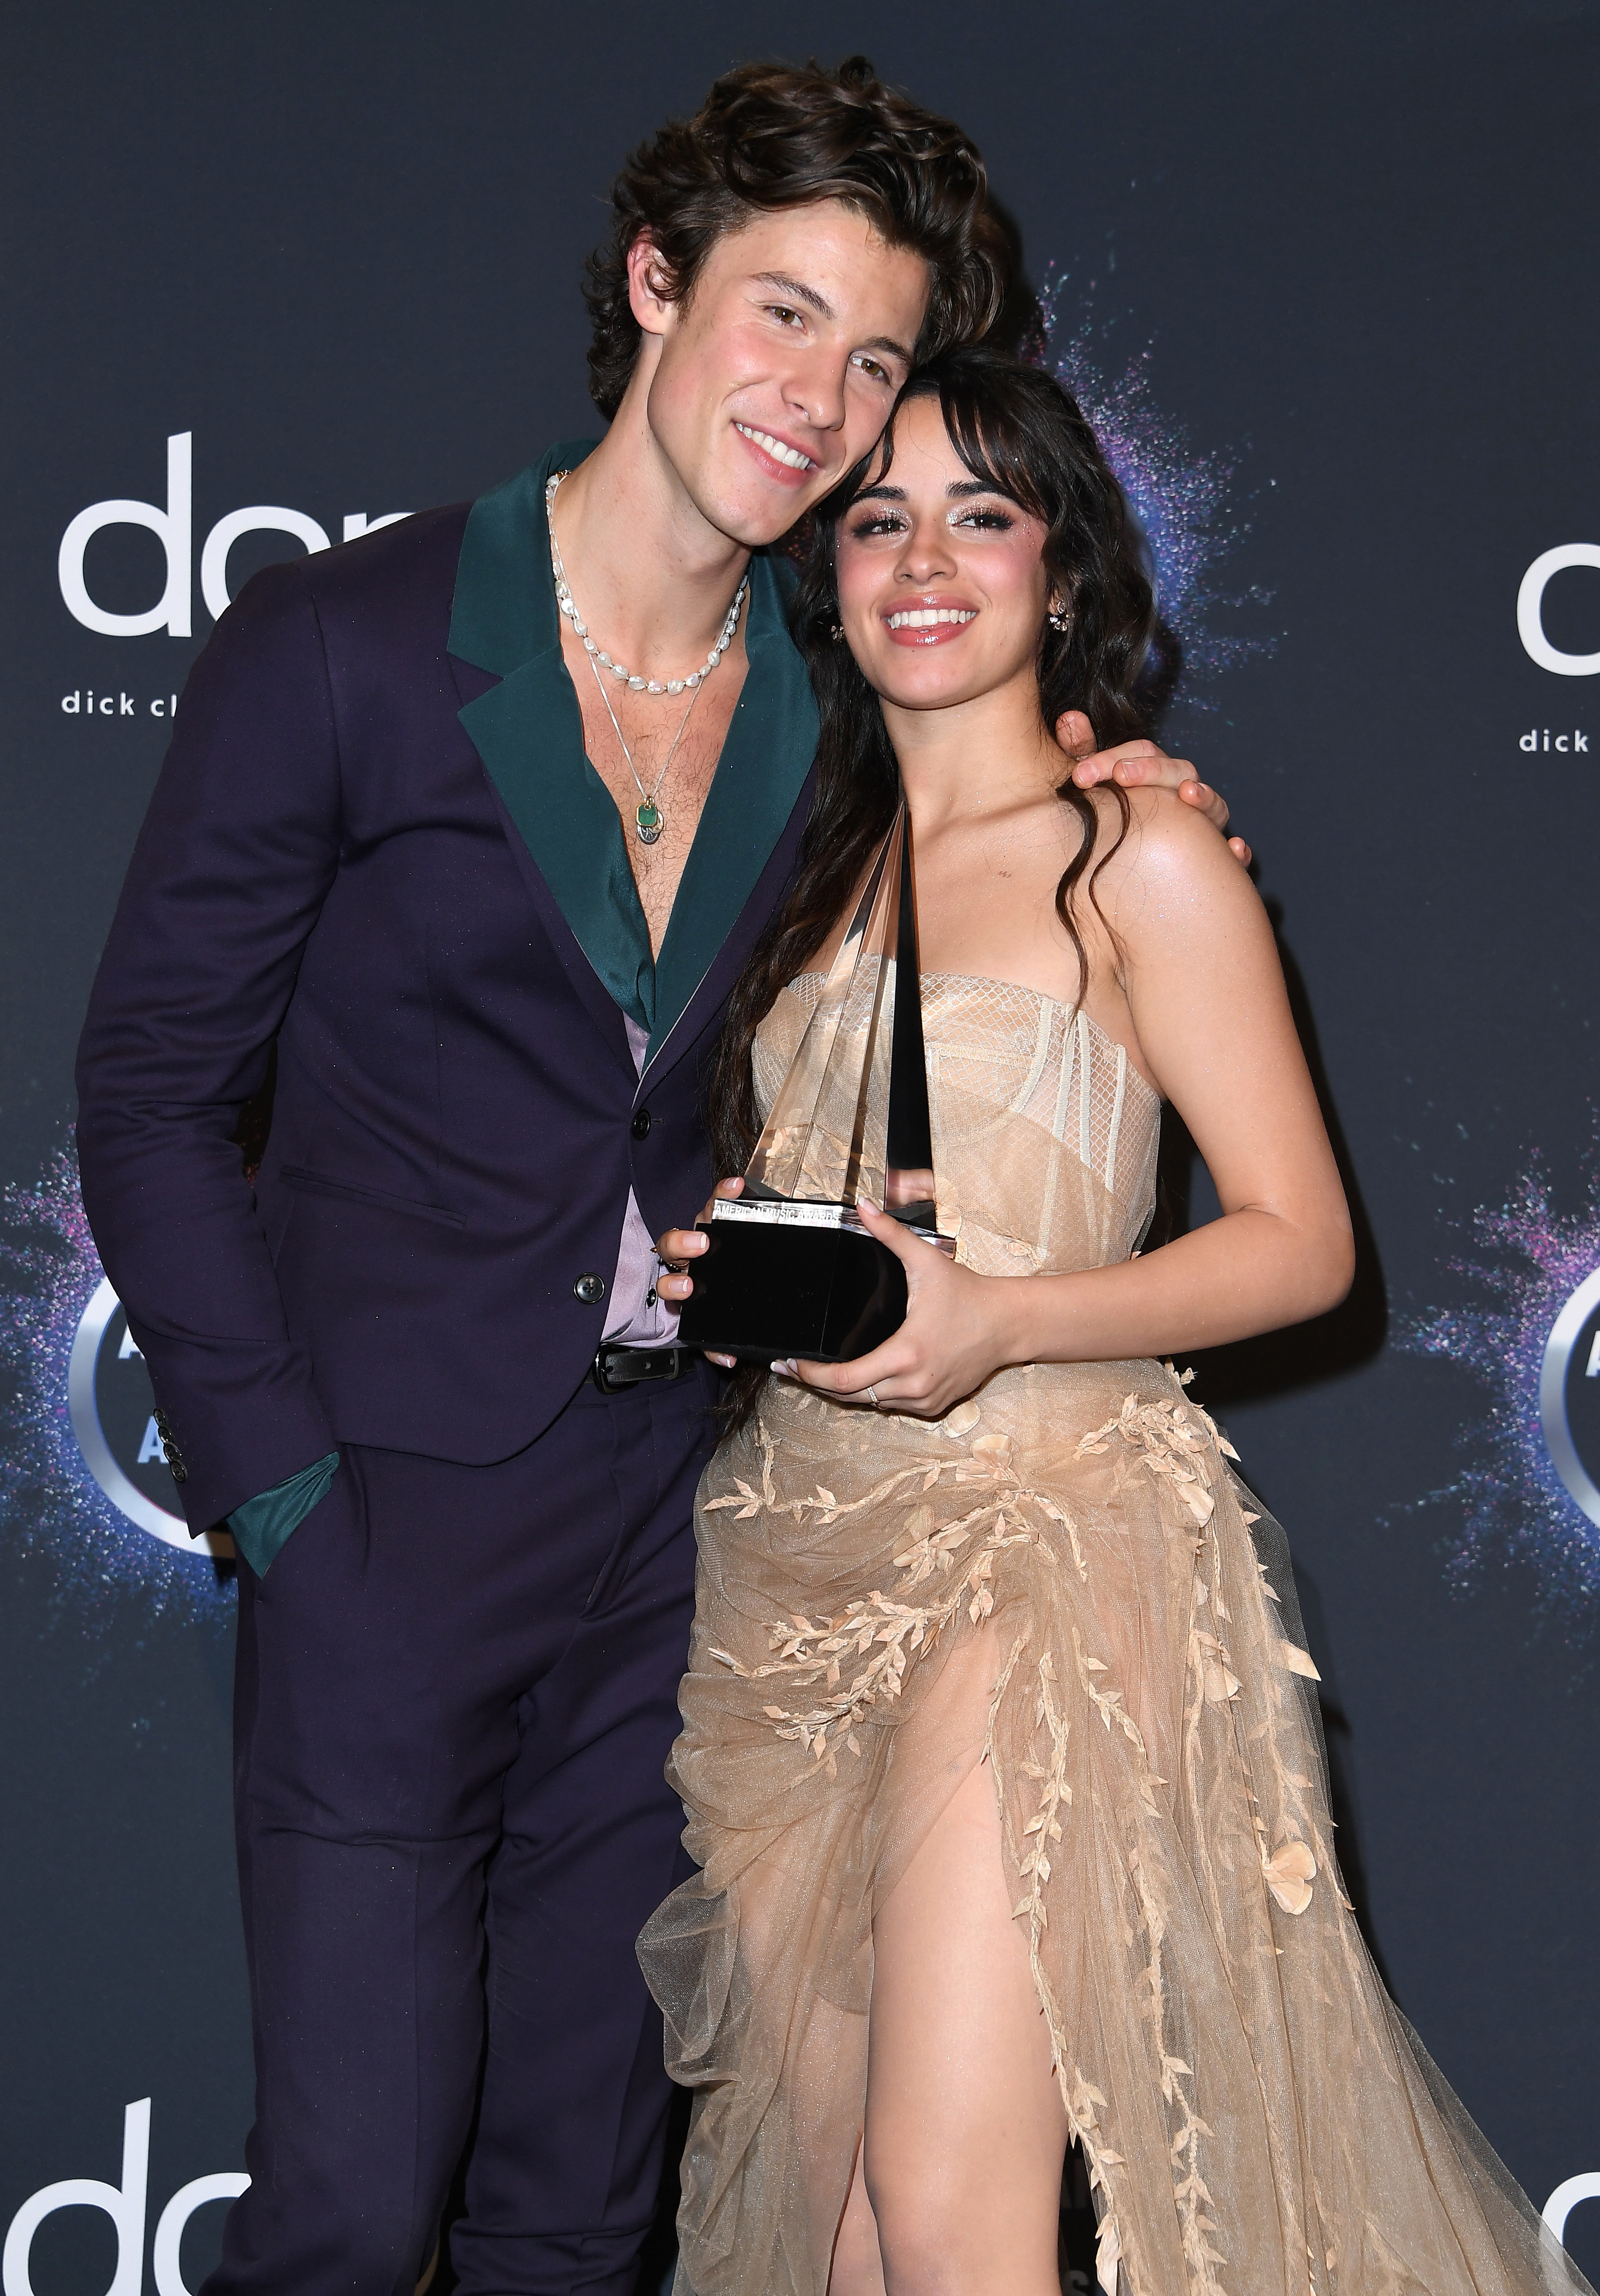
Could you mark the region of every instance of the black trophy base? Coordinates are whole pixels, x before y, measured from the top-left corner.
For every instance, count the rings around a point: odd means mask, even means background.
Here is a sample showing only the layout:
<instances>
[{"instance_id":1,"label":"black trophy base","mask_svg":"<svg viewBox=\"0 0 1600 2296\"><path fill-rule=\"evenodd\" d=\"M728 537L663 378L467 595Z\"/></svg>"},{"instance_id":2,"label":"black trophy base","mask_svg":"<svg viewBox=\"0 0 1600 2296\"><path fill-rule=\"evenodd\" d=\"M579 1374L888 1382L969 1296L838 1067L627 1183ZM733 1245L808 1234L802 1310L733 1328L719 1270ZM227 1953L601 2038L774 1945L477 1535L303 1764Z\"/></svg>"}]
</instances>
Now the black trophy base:
<instances>
[{"instance_id":1,"label":"black trophy base","mask_svg":"<svg viewBox=\"0 0 1600 2296\"><path fill-rule=\"evenodd\" d=\"M906 1318L907 1294L904 1267L895 1255L857 1225L800 1225L778 1214L699 1223L709 1240L706 1252L690 1265L695 1289L682 1311L678 1334L680 1344L765 1362L789 1357L837 1364L858 1358L892 1335Z\"/></svg>"}]
</instances>

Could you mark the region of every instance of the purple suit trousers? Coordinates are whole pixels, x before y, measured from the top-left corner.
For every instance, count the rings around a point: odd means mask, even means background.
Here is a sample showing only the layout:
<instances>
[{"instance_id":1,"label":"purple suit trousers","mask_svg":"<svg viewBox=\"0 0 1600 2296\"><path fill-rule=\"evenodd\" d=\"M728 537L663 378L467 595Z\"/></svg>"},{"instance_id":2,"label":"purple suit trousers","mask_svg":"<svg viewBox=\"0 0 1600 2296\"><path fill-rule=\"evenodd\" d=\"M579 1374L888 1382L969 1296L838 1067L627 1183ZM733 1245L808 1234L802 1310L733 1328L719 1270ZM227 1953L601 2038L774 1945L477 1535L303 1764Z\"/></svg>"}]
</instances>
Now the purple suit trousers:
<instances>
[{"instance_id":1,"label":"purple suit trousers","mask_svg":"<svg viewBox=\"0 0 1600 2296\"><path fill-rule=\"evenodd\" d=\"M634 1956L638 1929L687 1868L679 1843L682 1812L662 1781L693 1603L693 1490L716 1434L709 1373L608 1396L587 1383L542 1436L514 1458L481 1468L349 1446L332 1488L261 1581L242 1568L236 1717L239 1845L259 2079L248 2192L231 2211L209 2296L409 2296L433 2249L450 2181L471 2138L464 2217L450 2244L459 2287L472 2296L628 2296L661 2191L669 2103L660 2025Z\"/></svg>"}]
</instances>

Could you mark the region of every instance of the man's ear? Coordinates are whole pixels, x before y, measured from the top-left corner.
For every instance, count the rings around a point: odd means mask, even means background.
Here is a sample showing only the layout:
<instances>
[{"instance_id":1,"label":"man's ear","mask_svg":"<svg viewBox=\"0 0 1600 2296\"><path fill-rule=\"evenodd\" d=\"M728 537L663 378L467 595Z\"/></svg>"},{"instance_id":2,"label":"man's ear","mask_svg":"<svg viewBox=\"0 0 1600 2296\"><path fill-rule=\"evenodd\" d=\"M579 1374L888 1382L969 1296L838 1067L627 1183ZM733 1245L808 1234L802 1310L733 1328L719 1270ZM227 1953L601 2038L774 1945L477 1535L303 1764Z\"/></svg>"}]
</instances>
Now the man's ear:
<instances>
[{"instance_id":1,"label":"man's ear","mask_svg":"<svg viewBox=\"0 0 1600 2296\"><path fill-rule=\"evenodd\" d=\"M642 231L630 248L627 261L631 313L646 334L661 335L667 331L676 299L663 291L665 284L665 267L656 246L647 234Z\"/></svg>"}]
</instances>

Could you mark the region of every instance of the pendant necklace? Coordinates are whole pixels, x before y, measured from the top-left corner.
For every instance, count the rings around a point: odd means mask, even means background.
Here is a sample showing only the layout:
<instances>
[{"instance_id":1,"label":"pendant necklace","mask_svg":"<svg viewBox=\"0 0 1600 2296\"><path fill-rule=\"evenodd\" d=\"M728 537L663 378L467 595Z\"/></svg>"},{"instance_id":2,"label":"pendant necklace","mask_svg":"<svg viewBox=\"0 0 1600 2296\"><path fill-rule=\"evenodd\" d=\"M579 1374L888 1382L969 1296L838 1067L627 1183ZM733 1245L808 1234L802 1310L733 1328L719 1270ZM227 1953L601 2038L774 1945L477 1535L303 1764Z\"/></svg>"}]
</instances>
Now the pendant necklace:
<instances>
[{"instance_id":1,"label":"pendant necklace","mask_svg":"<svg viewBox=\"0 0 1600 2296\"><path fill-rule=\"evenodd\" d=\"M664 826L664 816L656 800L680 742L704 678L714 670L732 641L749 587L748 570L742 579L718 639L702 667L680 678L659 683L630 672L595 644L577 609L566 577L554 528L553 502L566 472L554 472L546 482L546 501L556 602L582 643L619 743L641 797L634 819L639 841L649 847L658 841ZM689 701L660 772L648 791L637 771L601 676L602 665L632 691L656 696L689 692Z\"/></svg>"}]
</instances>

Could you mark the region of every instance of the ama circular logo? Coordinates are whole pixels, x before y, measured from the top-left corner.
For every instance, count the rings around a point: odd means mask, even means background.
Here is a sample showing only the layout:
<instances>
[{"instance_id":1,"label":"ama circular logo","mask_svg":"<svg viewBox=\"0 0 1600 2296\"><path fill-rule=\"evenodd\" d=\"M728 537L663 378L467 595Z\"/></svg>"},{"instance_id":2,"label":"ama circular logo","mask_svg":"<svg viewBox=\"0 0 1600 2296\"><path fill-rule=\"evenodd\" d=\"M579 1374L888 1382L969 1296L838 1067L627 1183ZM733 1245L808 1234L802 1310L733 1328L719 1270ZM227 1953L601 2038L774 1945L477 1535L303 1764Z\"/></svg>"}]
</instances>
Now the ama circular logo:
<instances>
[{"instance_id":1,"label":"ama circular logo","mask_svg":"<svg viewBox=\"0 0 1600 2296\"><path fill-rule=\"evenodd\" d=\"M72 1427L85 1462L100 1488L121 1513L144 1531L185 1552L231 1555L233 1541L223 1532L192 1541L158 1433L153 1391L143 1356L128 1330L127 1316L109 1280L102 1280L78 1322L68 1365L68 1401Z\"/></svg>"},{"instance_id":2,"label":"ama circular logo","mask_svg":"<svg viewBox=\"0 0 1600 2296\"><path fill-rule=\"evenodd\" d=\"M1577 1287L1560 1311L1545 1348L1540 1371L1539 1405L1542 1431L1553 1463L1566 1489L1592 1522L1600 1527L1600 1272L1599 1268Z\"/></svg>"}]
</instances>

